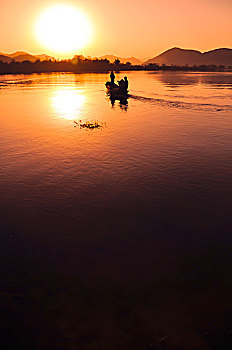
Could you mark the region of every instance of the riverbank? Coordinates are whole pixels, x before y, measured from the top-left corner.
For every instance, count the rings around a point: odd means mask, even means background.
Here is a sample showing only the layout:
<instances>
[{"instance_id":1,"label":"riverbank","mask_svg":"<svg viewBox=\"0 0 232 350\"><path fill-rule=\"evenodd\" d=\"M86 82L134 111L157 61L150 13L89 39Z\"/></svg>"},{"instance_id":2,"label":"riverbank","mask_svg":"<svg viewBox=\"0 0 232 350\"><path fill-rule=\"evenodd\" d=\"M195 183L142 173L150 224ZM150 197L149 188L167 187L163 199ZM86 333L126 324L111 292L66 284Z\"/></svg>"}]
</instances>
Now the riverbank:
<instances>
[{"instance_id":1,"label":"riverbank","mask_svg":"<svg viewBox=\"0 0 232 350\"><path fill-rule=\"evenodd\" d=\"M130 63L124 64L121 63L117 64L111 63L107 60L87 60L86 60L75 63L71 60L61 61L43 61L29 62L31 61L5 63L0 61L0 74L21 74L44 73L60 72L75 73L107 73L113 70L117 72L124 71L171 71L194 72L232 72L231 68L227 68L223 66L208 66L204 65L198 66L173 66L164 65L160 66L155 64L150 64L145 66L141 65L131 65Z\"/></svg>"}]
</instances>

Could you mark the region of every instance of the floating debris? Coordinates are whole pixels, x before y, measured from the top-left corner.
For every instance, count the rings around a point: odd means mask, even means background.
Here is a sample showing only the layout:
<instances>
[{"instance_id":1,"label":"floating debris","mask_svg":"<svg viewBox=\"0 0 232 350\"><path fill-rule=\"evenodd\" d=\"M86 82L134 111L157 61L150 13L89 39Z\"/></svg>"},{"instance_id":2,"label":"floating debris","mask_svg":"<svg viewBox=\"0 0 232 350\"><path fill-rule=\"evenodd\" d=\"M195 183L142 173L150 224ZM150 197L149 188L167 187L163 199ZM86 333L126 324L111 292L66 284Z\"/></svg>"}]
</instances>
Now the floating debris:
<instances>
[{"instance_id":1,"label":"floating debris","mask_svg":"<svg viewBox=\"0 0 232 350\"><path fill-rule=\"evenodd\" d=\"M83 128L92 129L101 128L103 124L104 123L100 123L97 121L85 121L79 120L79 122L74 121L74 127L78 126L79 128Z\"/></svg>"}]
</instances>

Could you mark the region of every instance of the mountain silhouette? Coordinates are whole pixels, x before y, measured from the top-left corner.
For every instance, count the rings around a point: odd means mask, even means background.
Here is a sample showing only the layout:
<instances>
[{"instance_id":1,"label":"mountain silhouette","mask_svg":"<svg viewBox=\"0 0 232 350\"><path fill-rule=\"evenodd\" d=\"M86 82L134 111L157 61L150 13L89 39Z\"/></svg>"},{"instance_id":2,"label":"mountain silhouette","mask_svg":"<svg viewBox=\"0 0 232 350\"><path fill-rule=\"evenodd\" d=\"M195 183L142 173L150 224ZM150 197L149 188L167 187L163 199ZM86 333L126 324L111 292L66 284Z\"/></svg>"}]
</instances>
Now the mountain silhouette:
<instances>
[{"instance_id":1,"label":"mountain silhouette","mask_svg":"<svg viewBox=\"0 0 232 350\"><path fill-rule=\"evenodd\" d=\"M52 57L44 54L38 55L32 55L26 52L22 51L16 51L16 52L9 54L4 53L0 53L0 59L1 61L9 63L10 62L13 60L17 62L21 62L26 61L34 62L38 60L38 59L41 61L50 60L50 59L54 61L55 59Z\"/></svg>"},{"instance_id":2,"label":"mountain silhouette","mask_svg":"<svg viewBox=\"0 0 232 350\"><path fill-rule=\"evenodd\" d=\"M150 59L143 63L144 65L151 64L155 63L160 65L164 64L169 65L178 65L176 66L187 65L191 66L198 65L217 65L232 66L232 49L225 48L221 48L202 53L196 50L190 50L178 48L175 47L166 51L159 55L151 59Z\"/></svg>"},{"instance_id":3,"label":"mountain silhouette","mask_svg":"<svg viewBox=\"0 0 232 350\"><path fill-rule=\"evenodd\" d=\"M172 66L170 65L182 66L189 65L187 66L214 65L218 66L222 65L226 67L232 66L232 49L226 48L220 48L208 51L203 53L199 51L190 49L185 49L174 47L164 52L159 55L148 60L143 63L138 59L134 57L125 58L113 55L105 55L97 58L100 59L106 59L113 63L114 63L115 59L119 59L121 63L125 64L129 61L133 65L145 65L154 64ZM5 63L9 63L13 61L19 62L28 61L33 63L38 60L43 61L50 60L55 61L54 57L43 54L37 55L33 55L23 51L17 51L10 54L0 52L0 61ZM83 56L77 56L80 57L85 57Z\"/></svg>"},{"instance_id":4,"label":"mountain silhouette","mask_svg":"<svg viewBox=\"0 0 232 350\"><path fill-rule=\"evenodd\" d=\"M39 54L41 55L36 55L37 58L41 61L50 60L54 61L56 59L54 57L44 54Z\"/></svg>"},{"instance_id":5,"label":"mountain silhouette","mask_svg":"<svg viewBox=\"0 0 232 350\"><path fill-rule=\"evenodd\" d=\"M11 54L4 54L6 55L13 58L21 55L26 55L29 53L22 51L17 51Z\"/></svg>"},{"instance_id":6,"label":"mountain silhouette","mask_svg":"<svg viewBox=\"0 0 232 350\"><path fill-rule=\"evenodd\" d=\"M116 60L114 59L119 59L121 63L126 64L128 62L129 62L133 65L141 65L142 63L143 62L138 59L134 57L125 58L113 55L105 55L98 58L102 59L106 59L110 61L112 63Z\"/></svg>"},{"instance_id":7,"label":"mountain silhouette","mask_svg":"<svg viewBox=\"0 0 232 350\"><path fill-rule=\"evenodd\" d=\"M12 60L13 59L1 53L0 54L0 61L1 61L5 63L10 63Z\"/></svg>"},{"instance_id":8,"label":"mountain silhouette","mask_svg":"<svg viewBox=\"0 0 232 350\"><path fill-rule=\"evenodd\" d=\"M55 59L56 58L46 55L47 54L33 55L23 51L16 51L16 52L9 54L0 52L0 56L4 56L1 60L4 62L12 62L10 61L14 60L17 62L21 62L26 61L34 62L39 59L41 61L50 60L54 61ZM141 65L142 61L134 57L125 58L116 56L114 55L105 55L97 58L102 59L106 59L110 61L112 64L117 58L121 61L120 62L125 64L129 62L133 65Z\"/></svg>"},{"instance_id":9,"label":"mountain silhouette","mask_svg":"<svg viewBox=\"0 0 232 350\"><path fill-rule=\"evenodd\" d=\"M36 56L25 53L26 54L22 54L12 57L15 61L20 62L26 61L35 62L38 58Z\"/></svg>"}]
</instances>

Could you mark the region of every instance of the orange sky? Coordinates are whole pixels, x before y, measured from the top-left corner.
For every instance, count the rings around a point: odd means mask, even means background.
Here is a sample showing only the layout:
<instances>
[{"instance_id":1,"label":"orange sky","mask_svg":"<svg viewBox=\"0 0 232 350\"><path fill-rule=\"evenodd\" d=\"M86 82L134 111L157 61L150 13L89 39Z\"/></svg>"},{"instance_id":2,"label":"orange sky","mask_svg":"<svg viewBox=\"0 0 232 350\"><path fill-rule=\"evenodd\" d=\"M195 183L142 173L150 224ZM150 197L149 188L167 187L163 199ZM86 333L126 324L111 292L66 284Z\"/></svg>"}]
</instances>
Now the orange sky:
<instances>
[{"instance_id":1,"label":"orange sky","mask_svg":"<svg viewBox=\"0 0 232 350\"><path fill-rule=\"evenodd\" d=\"M37 18L43 10L55 4L67 4L74 5L85 13L92 24L94 35L92 40L85 48L78 52L85 55L98 56L106 54L113 54L124 57L134 56L140 58L150 58L169 48L176 46L184 48L191 48L204 51L220 47L232 47L232 0L129 0L81 0L77 1L33 0L1 0L0 43L0 52L10 53L17 50L23 50L33 54L48 53L57 56L54 52L49 52L36 40L34 32L34 26Z\"/></svg>"}]
</instances>

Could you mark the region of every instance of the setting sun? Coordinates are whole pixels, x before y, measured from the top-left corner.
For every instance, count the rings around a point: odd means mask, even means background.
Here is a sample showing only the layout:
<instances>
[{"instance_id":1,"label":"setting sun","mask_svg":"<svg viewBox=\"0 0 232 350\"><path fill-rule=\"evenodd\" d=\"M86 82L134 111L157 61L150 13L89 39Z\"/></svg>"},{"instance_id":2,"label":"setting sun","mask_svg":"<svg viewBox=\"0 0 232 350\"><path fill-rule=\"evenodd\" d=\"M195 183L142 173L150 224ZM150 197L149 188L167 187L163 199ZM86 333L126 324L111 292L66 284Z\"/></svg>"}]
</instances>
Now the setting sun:
<instances>
[{"instance_id":1,"label":"setting sun","mask_svg":"<svg viewBox=\"0 0 232 350\"><path fill-rule=\"evenodd\" d=\"M36 23L36 35L39 41L50 51L59 54L68 54L73 53L77 50L81 49L89 42L91 35L91 26L87 18L83 13L73 6L63 5L56 5L46 10L41 14Z\"/></svg>"}]
</instances>

